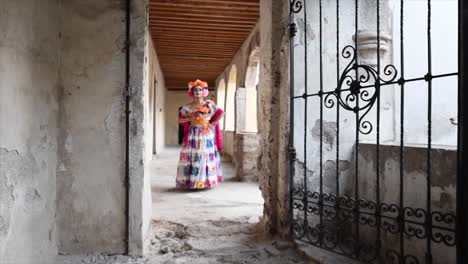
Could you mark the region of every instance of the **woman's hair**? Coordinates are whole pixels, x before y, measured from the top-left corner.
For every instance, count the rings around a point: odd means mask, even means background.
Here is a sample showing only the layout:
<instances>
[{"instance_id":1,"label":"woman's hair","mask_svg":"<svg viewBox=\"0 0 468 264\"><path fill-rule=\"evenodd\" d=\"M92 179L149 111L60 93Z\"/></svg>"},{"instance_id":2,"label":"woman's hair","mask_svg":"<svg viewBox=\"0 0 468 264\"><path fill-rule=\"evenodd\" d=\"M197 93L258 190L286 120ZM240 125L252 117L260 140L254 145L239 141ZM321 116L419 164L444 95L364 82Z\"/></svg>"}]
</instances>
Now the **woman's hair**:
<instances>
[{"instance_id":1,"label":"woman's hair","mask_svg":"<svg viewBox=\"0 0 468 264\"><path fill-rule=\"evenodd\" d=\"M187 92L189 97L194 97L193 90L193 88L197 87L201 87L203 90L203 97L207 97L209 93L208 86L207 82L202 81L198 79L196 80L188 83L188 90Z\"/></svg>"}]
</instances>

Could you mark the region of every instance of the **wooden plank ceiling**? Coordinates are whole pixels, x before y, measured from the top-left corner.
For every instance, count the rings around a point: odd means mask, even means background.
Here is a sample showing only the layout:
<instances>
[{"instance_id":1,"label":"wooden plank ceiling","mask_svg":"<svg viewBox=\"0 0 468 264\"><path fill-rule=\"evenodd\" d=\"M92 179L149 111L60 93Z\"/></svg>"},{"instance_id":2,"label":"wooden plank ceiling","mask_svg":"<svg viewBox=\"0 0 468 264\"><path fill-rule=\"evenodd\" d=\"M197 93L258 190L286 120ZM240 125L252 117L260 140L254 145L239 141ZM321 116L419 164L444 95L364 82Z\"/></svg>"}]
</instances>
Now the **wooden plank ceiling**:
<instances>
[{"instance_id":1,"label":"wooden plank ceiling","mask_svg":"<svg viewBox=\"0 0 468 264\"><path fill-rule=\"evenodd\" d=\"M227 67L235 54L249 34L259 19L259 0L150 0L149 13L149 26L165 79L166 87L171 90L176 89L186 89L188 82L197 78L208 82L210 87L214 87L215 80Z\"/></svg>"}]
</instances>

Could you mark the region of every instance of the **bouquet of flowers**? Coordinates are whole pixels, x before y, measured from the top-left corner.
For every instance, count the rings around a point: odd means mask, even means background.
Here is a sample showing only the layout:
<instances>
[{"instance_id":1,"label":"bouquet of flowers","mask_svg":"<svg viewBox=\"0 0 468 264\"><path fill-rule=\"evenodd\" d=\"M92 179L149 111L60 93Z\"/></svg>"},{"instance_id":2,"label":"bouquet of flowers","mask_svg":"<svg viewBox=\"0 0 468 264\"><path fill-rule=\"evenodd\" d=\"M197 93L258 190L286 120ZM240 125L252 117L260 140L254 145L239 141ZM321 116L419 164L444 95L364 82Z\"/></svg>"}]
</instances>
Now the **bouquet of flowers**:
<instances>
[{"instance_id":1,"label":"bouquet of flowers","mask_svg":"<svg viewBox=\"0 0 468 264\"><path fill-rule=\"evenodd\" d=\"M204 105L198 107L194 114L196 120L199 120L205 117L203 116L207 114L210 113L210 108L208 106Z\"/></svg>"}]
</instances>

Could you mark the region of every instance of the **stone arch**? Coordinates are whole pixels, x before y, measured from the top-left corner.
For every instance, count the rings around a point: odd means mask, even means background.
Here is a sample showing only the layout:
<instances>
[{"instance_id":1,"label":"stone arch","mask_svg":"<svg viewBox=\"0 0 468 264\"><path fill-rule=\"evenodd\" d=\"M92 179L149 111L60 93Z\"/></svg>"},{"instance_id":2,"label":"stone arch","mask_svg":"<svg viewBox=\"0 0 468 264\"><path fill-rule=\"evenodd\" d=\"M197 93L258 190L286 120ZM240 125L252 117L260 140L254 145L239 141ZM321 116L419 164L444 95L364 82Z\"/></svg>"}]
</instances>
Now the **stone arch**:
<instances>
[{"instance_id":1,"label":"stone arch","mask_svg":"<svg viewBox=\"0 0 468 264\"><path fill-rule=\"evenodd\" d=\"M229 72L228 82L227 83L226 96L225 101L226 99L225 110L225 126L224 124L225 131L235 131L235 99L237 84L237 67L233 64Z\"/></svg>"},{"instance_id":2,"label":"stone arch","mask_svg":"<svg viewBox=\"0 0 468 264\"><path fill-rule=\"evenodd\" d=\"M248 61L245 74L245 107L244 111L249 114L244 115L245 119L242 123L244 133L245 132L255 133L258 131L257 124L257 87L259 80L260 56L260 52L259 47L254 47L251 52Z\"/></svg>"},{"instance_id":3,"label":"stone arch","mask_svg":"<svg viewBox=\"0 0 468 264\"><path fill-rule=\"evenodd\" d=\"M216 104L223 109L225 109L226 97L226 85L225 80L224 78L219 81L216 92ZM221 129L224 130L224 116L219 122Z\"/></svg>"}]
</instances>

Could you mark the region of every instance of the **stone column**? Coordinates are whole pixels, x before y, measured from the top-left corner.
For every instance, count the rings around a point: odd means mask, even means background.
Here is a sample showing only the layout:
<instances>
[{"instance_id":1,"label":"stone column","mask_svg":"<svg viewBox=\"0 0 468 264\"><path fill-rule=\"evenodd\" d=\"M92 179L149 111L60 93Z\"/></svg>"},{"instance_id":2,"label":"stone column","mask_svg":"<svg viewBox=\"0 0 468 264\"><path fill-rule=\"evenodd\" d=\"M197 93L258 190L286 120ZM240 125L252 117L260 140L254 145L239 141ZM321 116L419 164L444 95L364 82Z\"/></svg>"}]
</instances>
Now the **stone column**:
<instances>
[{"instance_id":1,"label":"stone column","mask_svg":"<svg viewBox=\"0 0 468 264\"><path fill-rule=\"evenodd\" d=\"M130 95L130 118L129 167L129 176L130 180L129 193L129 253L132 255L142 255L145 247L146 236L149 232L151 217L151 194L149 174L149 170L145 160L146 146L144 140L146 131L144 122L145 118L144 103L147 95L145 91L145 57L146 35L148 17L147 10L148 0L133 0L131 8L130 49L130 86L131 90Z\"/></svg>"},{"instance_id":2,"label":"stone column","mask_svg":"<svg viewBox=\"0 0 468 264\"><path fill-rule=\"evenodd\" d=\"M289 38L287 33L288 19L288 9L289 1L277 0L260 0L260 7L262 13L260 17L261 49L261 58L259 86L258 90L259 102L259 130L261 150L259 161L259 182L263 197L265 201L264 208L264 216L261 222L266 231L270 233L278 233L284 236L288 231L288 159L287 155L288 129L289 88L288 79L288 52Z\"/></svg>"},{"instance_id":3,"label":"stone column","mask_svg":"<svg viewBox=\"0 0 468 264\"><path fill-rule=\"evenodd\" d=\"M357 50L359 63L371 66L375 69L377 69L378 38L377 31L363 30L365 31L359 31L357 37ZM391 37L388 33L380 32L380 48L381 68L385 62L388 63L389 59L389 51L391 47ZM353 34L353 42L357 36L354 35Z\"/></svg>"}]
</instances>

